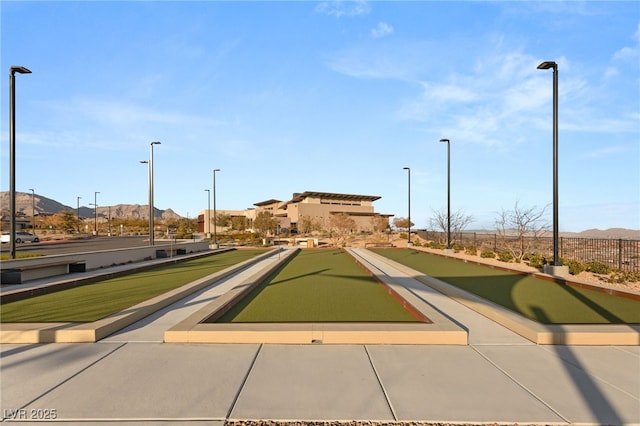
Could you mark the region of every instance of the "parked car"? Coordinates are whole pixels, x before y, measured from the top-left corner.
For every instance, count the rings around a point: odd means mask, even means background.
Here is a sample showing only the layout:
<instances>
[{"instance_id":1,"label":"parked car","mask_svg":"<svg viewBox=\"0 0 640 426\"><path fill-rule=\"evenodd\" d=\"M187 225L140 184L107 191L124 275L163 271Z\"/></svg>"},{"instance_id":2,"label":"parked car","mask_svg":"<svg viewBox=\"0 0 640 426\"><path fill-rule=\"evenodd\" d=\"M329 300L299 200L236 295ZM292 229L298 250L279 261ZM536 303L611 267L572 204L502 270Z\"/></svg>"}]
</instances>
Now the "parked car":
<instances>
[{"instance_id":1,"label":"parked car","mask_svg":"<svg viewBox=\"0 0 640 426\"><path fill-rule=\"evenodd\" d=\"M36 243L40 241L37 235L26 232L19 231L21 232L16 232L15 242L20 243L29 242ZM1 243L10 243L10 233L3 233L1 236Z\"/></svg>"}]
</instances>

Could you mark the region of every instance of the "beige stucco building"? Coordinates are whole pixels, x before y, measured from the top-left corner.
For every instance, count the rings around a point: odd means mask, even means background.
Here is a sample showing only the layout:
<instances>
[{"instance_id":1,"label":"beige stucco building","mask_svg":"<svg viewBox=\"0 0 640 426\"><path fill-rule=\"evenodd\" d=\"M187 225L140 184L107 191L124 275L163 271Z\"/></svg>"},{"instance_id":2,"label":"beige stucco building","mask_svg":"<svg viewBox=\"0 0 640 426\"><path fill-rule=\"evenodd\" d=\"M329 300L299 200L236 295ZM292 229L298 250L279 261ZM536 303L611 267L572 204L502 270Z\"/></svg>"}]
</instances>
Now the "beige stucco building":
<instances>
[{"instance_id":1,"label":"beige stucco building","mask_svg":"<svg viewBox=\"0 0 640 426\"><path fill-rule=\"evenodd\" d=\"M255 203L255 208L243 210L216 210L216 214L222 214L234 217L242 216L246 218L247 229L251 229L253 220L260 213L266 211L272 214L278 221L278 233L295 233L308 232L312 230L325 230L329 228L330 218L334 215L343 213L349 216L355 222L356 228L353 232L367 232L373 230L375 221L384 221L387 225L390 214L382 214L374 211L373 202L381 198L380 196L305 191L301 193L294 193L291 199L287 201L271 199ZM205 210L199 214L198 232L213 233L213 226L207 226L213 222L214 212ZM218 227L217 232L225 231L222 227Z\"/></svg>"}]
</instances>

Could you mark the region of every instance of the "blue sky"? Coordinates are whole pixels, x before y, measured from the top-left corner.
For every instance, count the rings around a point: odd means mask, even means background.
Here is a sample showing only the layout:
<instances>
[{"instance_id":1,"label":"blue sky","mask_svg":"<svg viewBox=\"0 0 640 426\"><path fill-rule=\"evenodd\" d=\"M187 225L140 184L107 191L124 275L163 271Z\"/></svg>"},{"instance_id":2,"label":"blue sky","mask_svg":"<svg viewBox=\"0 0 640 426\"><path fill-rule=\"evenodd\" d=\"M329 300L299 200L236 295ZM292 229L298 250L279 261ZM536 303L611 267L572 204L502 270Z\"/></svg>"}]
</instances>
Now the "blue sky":
<instances>
[{"instance_id":1,"label":"blue sky","mask_svg":"<svg viewBox=\"0 0 640 426\"><path fill-rule=\"evenodd\" d=\"M316 191L379 195L375 211L406 217L408 176L403 167L411 167L411 217L416 227L426 227L434 210L447 209L447 150L440 138L451 139L451 207L474 217L469 229L492 229L498 212L518 205L541 208L552 203L552 72L535 69L542 60L559 63L559 222L561 232L616 227L640 229L640 2L434 2L267 2L123 2L53 2L1 1L2 133L2 190L8 190L8 68L13 65L27 66L34 74L17 76L17 190L37 193L71 206L91 203L97 190L99 206L147 202L147 160L150 141L162 141L154 148L155 206L193 217L208 206L206 189L212 188L212 171L215 167L218 209L243 209L268 199L289 200L294 192Z\"/></svg>"}]
</instances>

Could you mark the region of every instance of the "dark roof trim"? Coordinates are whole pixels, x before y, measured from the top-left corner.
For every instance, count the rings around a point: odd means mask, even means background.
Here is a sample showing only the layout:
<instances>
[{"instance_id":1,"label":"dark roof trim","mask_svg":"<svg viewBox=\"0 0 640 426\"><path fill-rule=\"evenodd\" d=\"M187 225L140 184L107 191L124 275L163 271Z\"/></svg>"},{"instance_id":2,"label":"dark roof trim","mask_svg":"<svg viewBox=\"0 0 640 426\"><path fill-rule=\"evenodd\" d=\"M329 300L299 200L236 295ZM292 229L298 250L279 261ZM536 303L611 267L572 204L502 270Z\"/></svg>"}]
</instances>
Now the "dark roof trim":
<instances>
[{"instance_id":1,"label":"dark roof trim","mask_svg":"<svg viewBox=\"0 0 640 426\"><path fill-rule=\"evenodd\" d=\"M302 193L295 193L290 203L299 202L308 197L338 200L361 201L375 201L381 198L381 196L362 195L352 194L345 194L322 192L306 191Z\"/></svg>"},{"instance_id":2,"label":"dark roof trim","mask_svg":"<svg viewBox=\"0 0 640 426\"><path fill-rule=\"evenodd\" d=\"M254 203L254 206L259 206L257 207L264 206L278 203L282 203L281 202L280 200L270 199L271 200L261 201L263 202Z\"/></svg>"}]
</instances>

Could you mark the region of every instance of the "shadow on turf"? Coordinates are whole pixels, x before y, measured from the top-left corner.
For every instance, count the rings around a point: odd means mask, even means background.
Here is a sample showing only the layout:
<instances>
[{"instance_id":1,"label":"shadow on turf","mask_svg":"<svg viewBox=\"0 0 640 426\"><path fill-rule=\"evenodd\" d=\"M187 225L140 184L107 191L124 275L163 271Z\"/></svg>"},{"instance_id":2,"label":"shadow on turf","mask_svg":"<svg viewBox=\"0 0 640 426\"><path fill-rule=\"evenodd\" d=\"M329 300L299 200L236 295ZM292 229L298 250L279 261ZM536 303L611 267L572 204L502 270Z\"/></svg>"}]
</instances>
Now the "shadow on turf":
<instances>
[{"instance_id":1,"label":"shadow on turf","mask_svg":"<svg viewBox=\"0 0 640 426\"><path fill-rule=\"evenodd\" d=\"M529 306L529 314L518 305L517 299L514 295L516 286L527 277L519 275L498 275L478 277L458 276L445 276L431 275L435 278L453 285L504 307L543 324L567 324L566 322L560 321L554 321L540 309L534 309L534 306ZM544 281L540 285L553 285L569 294L574 299L578 302L586 306L602 318L612 324L628 324L628 322L600 305L594 302L580 292L570 286ZM484 286L477 285L477 280L480 278L491 283Z\"/></svg>"}]
</instances>

